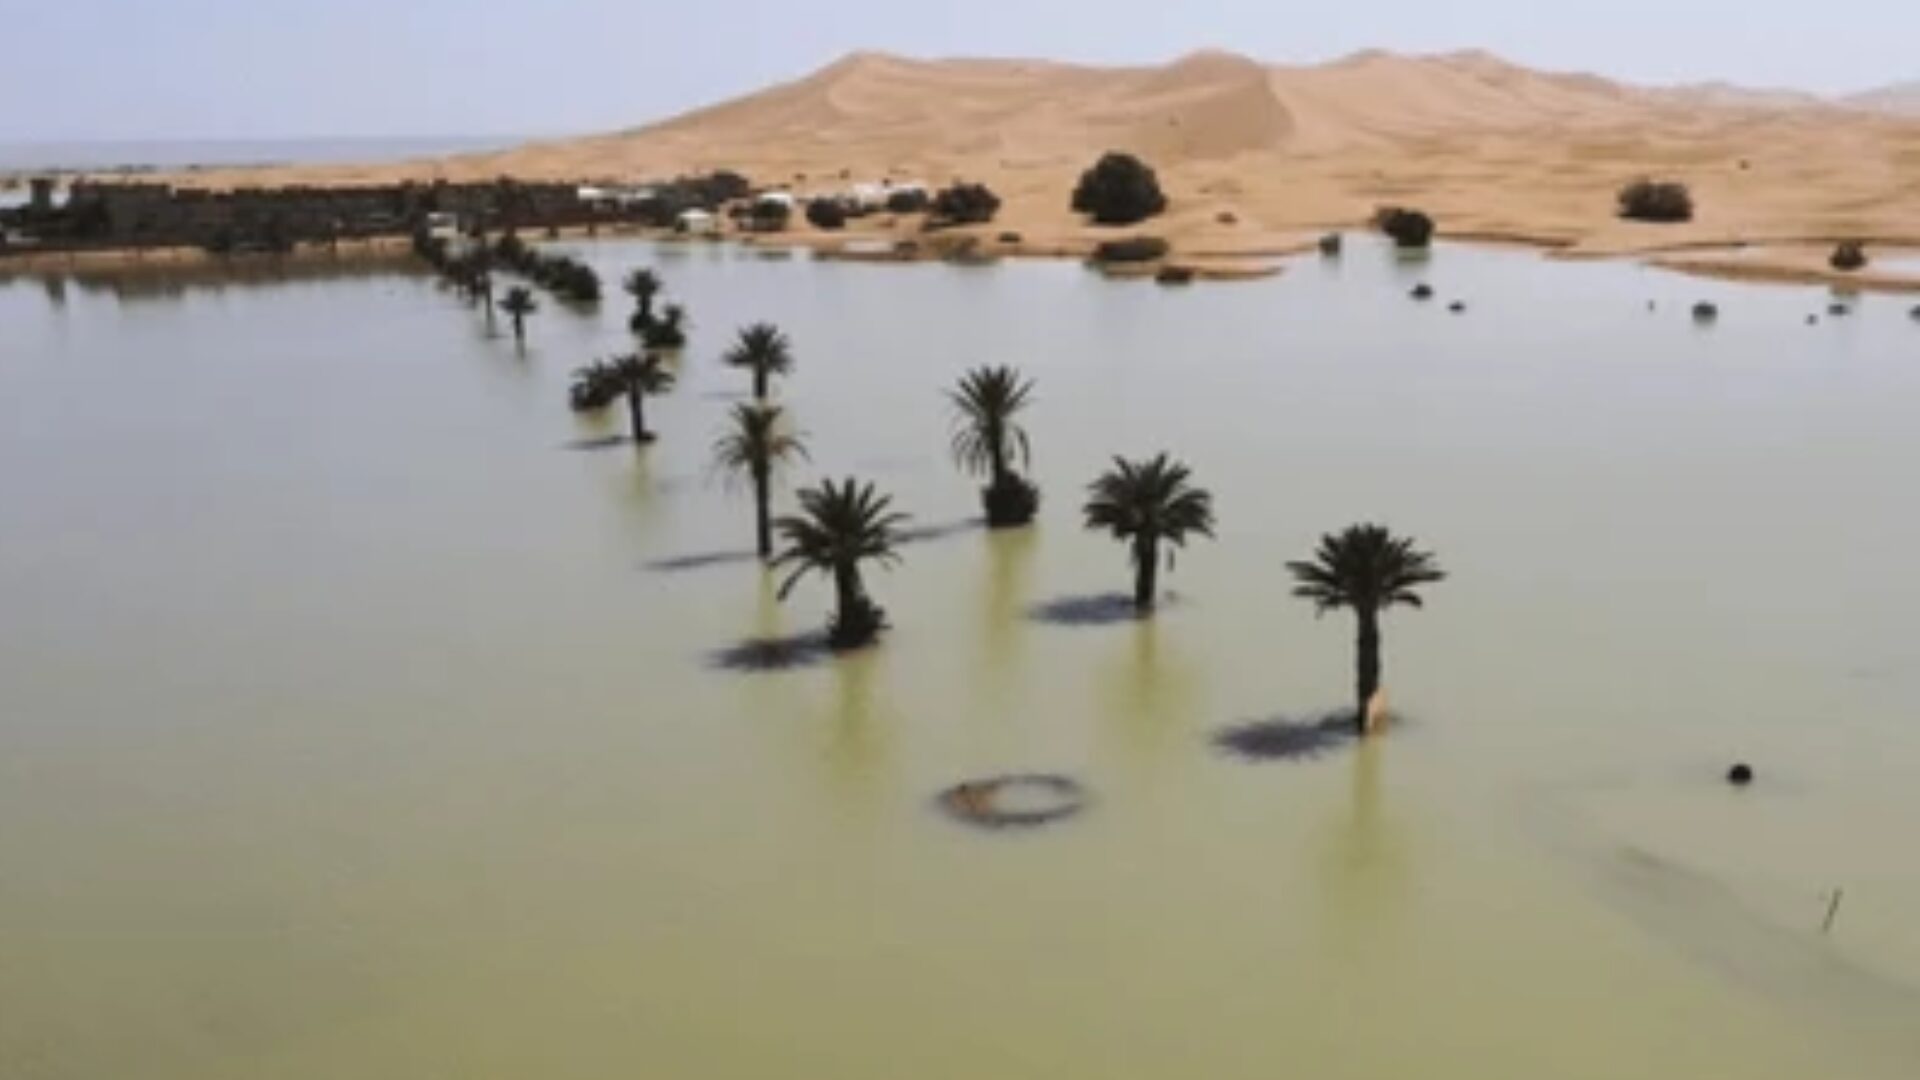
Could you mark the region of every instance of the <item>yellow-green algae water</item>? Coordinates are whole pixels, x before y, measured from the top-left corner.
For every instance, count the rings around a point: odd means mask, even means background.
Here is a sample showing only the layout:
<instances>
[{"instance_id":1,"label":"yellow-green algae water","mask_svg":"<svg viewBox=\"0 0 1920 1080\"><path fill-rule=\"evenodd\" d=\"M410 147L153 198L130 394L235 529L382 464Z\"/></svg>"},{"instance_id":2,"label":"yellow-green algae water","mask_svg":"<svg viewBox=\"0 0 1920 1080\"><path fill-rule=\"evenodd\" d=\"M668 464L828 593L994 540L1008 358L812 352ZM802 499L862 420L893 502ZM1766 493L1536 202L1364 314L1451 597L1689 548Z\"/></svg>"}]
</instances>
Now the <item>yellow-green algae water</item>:
<instances>
[{"instance_id":1,"label":"yellow-green algae water","mask_svg":"<svg viewBox=\"0 0 1920 1080\"><path fill-rule=\"evenodd\" d=\"M582 249L607 277L650 262L695 320L678 391L650 409L663 441L645 453L568 445L610 433L568 414L567 371L625 344L623 297L586 316L547 302L524 358L429 278L389 271L251 281L5 281L0 299L0 1077L172 1080L689 1077L976 1078L1906 1080L1920 1072L1920 530L1920 329L1891 298L1807 327L1825 292L1702 283L1635 268L1450 247L1413 266L1366 245L1265 282L1176 290L1104 281L1072 264L874 267L607 242ZM716 361L736 326L762 318L790 331L801 370L781 388L824 473L869 476L934 527L975 516L974 486L947 462L943 387L972 363L1014 362L1039 381L1032 429L1043 521L1024 535L961 530L904 549L904 565L869 582L896 629L877 652L786 672L749 674L714 666L716 649L820 624L829 598L812 584L782 608L751 563L651 567L751 545L750 505L708 475L707 450L744 378ZM1377 517L1433 547L1453 576L1387 625L1387 684L1406 723L1382 742L1297 763L1248 763L1213 745L1233 723L1338 708L1349 691L1351 624L1290 599L1284 566L1329 529ZM1078 528L1081 488L1112 452L1180 454L1218 498L1220 539L1185 552L1167 583L1180 597L1152 625L1061 626L1028 618L1033 605L1127 587L1123 550ZM1031 833L972 831L938 812L934 796L955 781L1002 772L1064 772L1088 787L1084 813ZM1760 773L1745 793L1719 780L1736 758ZM1722 306L1711 330L1685 314L1702 297ZM1440 303L1408 301L1415 280L1433 281Z\"/></svg>"}]
</instances>

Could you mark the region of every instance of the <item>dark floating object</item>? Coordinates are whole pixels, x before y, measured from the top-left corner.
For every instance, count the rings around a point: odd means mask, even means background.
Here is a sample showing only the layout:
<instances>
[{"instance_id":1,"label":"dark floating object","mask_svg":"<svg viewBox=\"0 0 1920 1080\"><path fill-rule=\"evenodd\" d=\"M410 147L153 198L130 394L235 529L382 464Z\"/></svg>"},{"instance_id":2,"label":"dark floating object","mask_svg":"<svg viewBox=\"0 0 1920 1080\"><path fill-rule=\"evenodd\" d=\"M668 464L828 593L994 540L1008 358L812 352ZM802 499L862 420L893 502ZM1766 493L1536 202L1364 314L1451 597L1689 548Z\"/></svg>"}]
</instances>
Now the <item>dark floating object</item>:
<instances>
[{"instance_id":1,"label":"dark floating object","mask_svg":"<svg viewBox=\"0 0 1920 1080\"><path fill-rule=\"evenodd\" d=\"M1718 315L1718 307L1712 303L1703 301L1695 304L1692 310L1692 317L1699 322L1706 322L1715 320Z\"/></svg>"},{"instance_id":2,"label":"dark floating object","mask_svg":"<svg viewBox=\"0 0 1920 1080\"><path fill-rule=\"evenodd\" d=\"M1851 308L1845 303L1836 301L1828 306L1828 314L1832 316L1839 317L1845 316L1851 313Z\"/></svg>"},{"instance_id":3,"label":"dark floating object","mask_svg":"<svg viewBox=\"0 0 1920 1080\"><path fill-rule=\"evenodd\" d=\"M936 800L941 809L957 821L985 829L1030 828L1045 825L1077 814L1086 805L1087 797L1084 787L1070 777L1056 774L1014 774L962 782L942 791Z\"/></svg>"},{"instance_id":4,"label":"dark floating object","mask_svg":"<svg viewBox=\"0 0 1920 1080\"><path fill-rule=\"evenodd\" d=\"M1807 325L1814 325L1819 322L1819 318L1817 314L1810 314L1806 316L1805 321Z\"/></svg>"},{"instance_id":5,"label":"dark floating object","mask_svg":"<svg viewBox=\"0 0 1920 1080\"><path fill-rule=\"evenodd\" d=\"M1920 321L1920 306L1915 306L1910 312L1910 317L1917 321Z\"/></svg>"},{"instance_id":6,"label":"dark floating object","mask_svg":"<svg viewBox=\"0 0 1920 1080\"><path fill-rule=\"evenodd\" d=\"M1449 304L1449 311L1456 314L1463 313L1467 310L1467 305L1462 301L1455 301Z\"/></svg>"},{"instance_id":7,"label":"dark floating object","mask_svg":"<svg viewBox=\"0 0 1920 1080\"><path fill-rule=\"evenodd\" d=\"M1754 778L1753 769L1746 763L1737 763L1728 770L1727 781L1734 786L1745 786L1751 783Z\"/></svg>"},{"instance_id":8,"label":"dark floating object","mask_svg":"<svg viewBox=\"0 0 1920 1080\"><path fill-rule=\"evenodd\" d=\"M1329 257L1339 256L1343 250L1343 236L1339 233L1329 233L1322 236L1317 243L1321 255Z\"/></svg>"},{"instance_id":9,"label":"dark floating object","mask_svg":"<svg viewBox=\"0 0 1920 1080\"><path fill-rule=\"evenodd\" d=\"M1422 301L1431 299L1434 295L1434 291L1431 286L1425 283L1415 285L1410 294L1413 299Z\"/></svg>"},{"instance_id":10,"label":"dark floating object","mask_svg":"<svg viewBox=\"0 0 1920 1080\"><path fill-rule=\"evenodd\" d=\"M1155 275L1156 282L1163 285L1182 285L1191 283L1194 279L1195 273L1191 268L1168 265L1161 268Z\"/></svg>"},{"instance_id":11,"label":"dark floating object","mask_svg":"<svg viewBox=\"0 0 1920 1080\"><path fill-rule=\"evenodd\" d=\"M1647 302L1646 307L1648 311L1653 311L1657 309L1657 301L1650 299Z\"/></svg>"}]
</instances>

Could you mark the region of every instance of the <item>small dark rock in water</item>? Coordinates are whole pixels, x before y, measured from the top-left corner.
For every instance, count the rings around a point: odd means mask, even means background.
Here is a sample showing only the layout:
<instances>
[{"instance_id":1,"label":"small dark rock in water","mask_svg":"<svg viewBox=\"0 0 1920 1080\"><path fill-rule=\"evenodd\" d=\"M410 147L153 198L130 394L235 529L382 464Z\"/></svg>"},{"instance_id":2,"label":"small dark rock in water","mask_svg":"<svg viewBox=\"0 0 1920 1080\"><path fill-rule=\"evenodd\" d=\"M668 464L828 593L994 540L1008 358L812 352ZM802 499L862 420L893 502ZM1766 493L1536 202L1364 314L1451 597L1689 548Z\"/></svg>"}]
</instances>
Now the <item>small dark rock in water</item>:
<instances>
[{"instance_id":1,"label":"small dark rock in water","mask_svg":"<svg viewBox=\"0 0 1920 1080\"><path fill-rule=\"evenodd\" d=\"M1727 779L1730 784L1737 786L1745 786L1751 783L1754 777L1752 768L1747 763L1737 763L1730 768L1727 775Z\"/></svg>"},{"instance_id":2,"label":"small dark rock in water","mask_svg":"<svg viewBox=\"0 0 1920 1080\"><path fill-rule=\"evenodd\" d=\"M1693 318L1697 321L1711 321L1717 318L1718 312L1717 306L1709 302L1700 302L1695 304L1692 310Z\"/></svg>"},{"instance_id":3,"label":"small dark rock in water","mask_svg":"<svg viewBox=\"0 0 1920 1080\"><path fill-rule=\"evenodd\" d=\"M1468 306L1462 301L1453 301L1449 306L1449 311L1456 314L1465 312Z\"/></svg>"},{"instance_id":4,"label":"small dark rock in water","mask_svg":"<svg viewBox=\"0 0 1920 1080\"><path fill-rule=\"evenodd\" d=\"M1330 233L1322 236L1318 242L1319 251L1324 256L1331 257L1341 255L1343 248L1343 236L1338 233Z\"/></svg>"},{"instance_id":5,"label":"small dark rock in water","mask_svg":"<svg viewBox=\"0 0 1920 1080\"><path fill-rule=\"evenodd\" d=\"M1850 309L1846 304L1839 302L1835 302L1829 306L1828 311L1829 315L1838 317L1850 314Z\"/></svg>"},{"instance_id":6,"label":"small dark rock in water","mask_svg":"<svg viewBox=\"0 0 1920 1080\"><path fill-rule=\"evenodd\" d=\"M1416 300L1427 300L1433 297L1434 291L1430 285L1422 283L1415 286L1411 292L1411 297Z\"/></svg>"},{"instance_id":7,"label":"small dark rock in water","mask_svg":"<svg viewBox=\"0 0 1920 1080\"><path fill-rule=\"evenodd\" d=\"M1819 317L1815 314L1808 314L1805 321L1807 325L1814 325L1818 323Z\"/></svg>"}]
</instances>

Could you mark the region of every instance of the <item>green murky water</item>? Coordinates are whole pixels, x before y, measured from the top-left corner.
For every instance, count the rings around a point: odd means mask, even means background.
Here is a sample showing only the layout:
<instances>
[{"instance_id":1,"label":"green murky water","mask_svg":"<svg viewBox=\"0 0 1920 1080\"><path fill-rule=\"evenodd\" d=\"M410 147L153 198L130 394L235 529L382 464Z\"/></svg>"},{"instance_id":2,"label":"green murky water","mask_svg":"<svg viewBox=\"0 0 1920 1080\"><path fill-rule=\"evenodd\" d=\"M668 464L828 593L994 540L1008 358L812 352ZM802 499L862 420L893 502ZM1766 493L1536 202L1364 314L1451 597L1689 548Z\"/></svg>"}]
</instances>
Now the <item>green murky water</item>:
<instances>
[{"instance_id":1,"label":"green murky water","mask_svg":"<svg viewBox=\"0 0 1920 1080\"><path fill-rule=\"evenodd\" d=\"M85 1078L1097 1077L1782 1080L1910 1077L1920 1065L1919 640L1915 633L1920 333L1897 300L1867 298L1851 318L1802 324L1824 293L1702 283L1615 265L1551 264L1525 254L1446 249L1418 268L1365 248L1268 282L1177 290L1105 282L1072 265L872 267L605 244L586 249L609 275L650 260L697 322L679 390L652 408L659 446L590 451L563 398L568 369L623 343L622 308L536 316L526 358L428 280L390 271L236 284L0 284L0 1077ZM751 540L749 505L708 476L705 453L741 380L714 360L734 326L758 318L790 330L802 370L784 390L824 472L871 476L929 526L971 518L973 487L947 464L942 386L973 362L1018 362L1040 381L1033 428L1044 522L1026 536L960 531L907 548L904 566L871 582L898 629L877 653L780 674L738 674L709 660L744 637L818 625L828 598L810 587L781 609L750 564L658 571L650 562L741 551ZM1435 547L1454 578L1387 626L1388 685L1409 723L1382 744L1301 764L1250 764L1212 746L1231 723L1338 706L1348 692L1350 627L1288 598L1282 566L1327 529L1378 516ZM1218 496L1221 538L1185 554L1169 582L1182 599L1151 626L1070 627L1028 619L1031 606L1126 587L1123 551L1077 528L1078 493L1109 453L1179 452ZM955 781L1001 771L1069 773L1090 790L1082 815L1022 836L965 830L932 804ZM1459 317L1403 296L1422 277L1471 306ZM1755 762L1761 783L1736 796L1717 777L1735 757ZM1717 298L1719 325L1696 330L1684 306ZM1818 933L1835 886L1846 898L1831 936Z\"/></svg>"}]
</instances>

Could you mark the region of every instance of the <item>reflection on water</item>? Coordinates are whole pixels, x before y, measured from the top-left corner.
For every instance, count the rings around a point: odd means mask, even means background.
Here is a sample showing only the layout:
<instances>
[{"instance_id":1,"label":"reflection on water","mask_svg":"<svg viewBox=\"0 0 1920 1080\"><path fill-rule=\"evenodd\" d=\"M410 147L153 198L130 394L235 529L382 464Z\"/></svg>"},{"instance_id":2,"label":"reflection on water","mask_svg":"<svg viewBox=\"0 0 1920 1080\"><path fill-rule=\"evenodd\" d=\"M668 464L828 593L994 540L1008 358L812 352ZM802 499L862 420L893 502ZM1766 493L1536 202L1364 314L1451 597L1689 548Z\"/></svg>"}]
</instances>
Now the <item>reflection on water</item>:
<instances>
[{"instance_id":1,"label":"reflection on water","mask_svg":"<svg viewBox=\"0 0 1920 1080\"><path fill-rule=\"evenodd\" d=\"M1920 806L1920 662L1902 570L1920 538L1908 471L1920 449L1918 335L1901 306L1868 299L1832 334L1803 327L1824 289L1771 289L1445 245L1419 264L1355 239L1339 260L1297 259L1275 280L1175 292L1106 281L1070 263L881 267L612 242L578 249L610 280L650 263L693 316L677 392L648 404L655 445L569 453L570 443L621 436L625 416L578 420L566 407L571 369L632 346L623 304L536 314L524 359L471 308L404 268L188 286L0 279L0 687L0 1075L220 1080L441 1076L1038 1077L1485 1077L1907 1080L1920 1062L1908 1022L1920 973L1920 870L1907 832ZM737 326L764 318L790 332L800 368L778 388L814 456L776 495L776 513L819 476L868 475L928 528L869 584L896 627L878 649L750 674L713 662L714 651L752 641L817 641L832 590L804 589L783 605L751 555L752 505L707 479L712 440L742 380L717 360ZM1351 627L1291 598L1283 567L1331 527L1384 516L1441 554L1454 583L1386 630L1395 698L1420 724L1332 754L1268 764L1220 753L1223 728L1342 701L1352 680ZM1090 629L1031 617L1036 606L1125 587L1125 552L1079 527L1071 497L1119 450L1174 450L1215 493L1221 537L1179 568L1180 606ZM948 384L985 359L1022 366L1045 391L1030 417L1047 504L1032 530L981 528L976 485L947 464ZM953 829L929 800L966 777L1040 772L1067 775L1096 795L1089 812L1023 836ZM1474 304L1468 319L1406 299L1413 279ZM1832 936L1819 937L1820 895L1842 885L1849 899ZM1737 757L1763 778L1737 797L1718 779ZM1687 311L1704 298L1725 314L1698 330Z\"/></svg>"}]
</instances>

